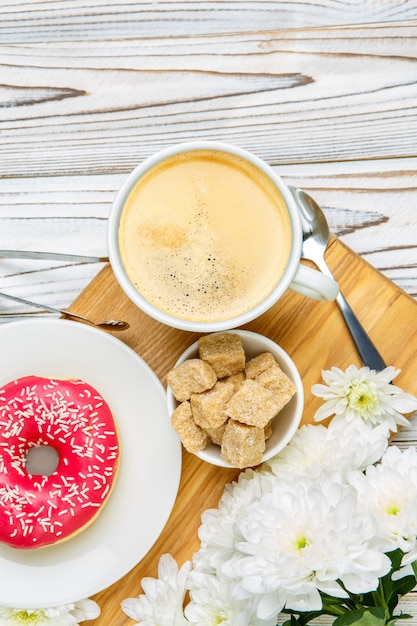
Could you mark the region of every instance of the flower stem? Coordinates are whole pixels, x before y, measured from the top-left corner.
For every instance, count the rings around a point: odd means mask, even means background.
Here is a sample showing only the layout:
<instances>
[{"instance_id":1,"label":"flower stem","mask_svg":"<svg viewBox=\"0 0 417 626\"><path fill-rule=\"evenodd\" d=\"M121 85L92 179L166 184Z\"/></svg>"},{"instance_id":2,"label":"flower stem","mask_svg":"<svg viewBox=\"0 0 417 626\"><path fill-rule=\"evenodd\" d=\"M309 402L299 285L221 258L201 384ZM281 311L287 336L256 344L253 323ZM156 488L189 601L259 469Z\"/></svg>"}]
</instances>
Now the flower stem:
<instances>
[{"instance_id":1,"label":"flower stem","mask_svg":"<svg viewBox=\"0 0 417 626\"><path fill-rule=\"evenodd\" d=\"M372 597L374 598L375 606L380 606L384 608L385 610L387 607L387 605L384 592L381 585L379 585L376 591L372 592Z\"/></svg>"},{"instance_id":2,"label":"flower stem","mask_svg":"<svg viewBox=\"0 0 417 626\"><path fill-rule=\"evenodd\" d=\"M322 614L332 615L335 616L339 616L343 615L349 611L350 610L345 607L341 605L329 604L323 604L322 610Z\"/></svg>"}]
</instances>

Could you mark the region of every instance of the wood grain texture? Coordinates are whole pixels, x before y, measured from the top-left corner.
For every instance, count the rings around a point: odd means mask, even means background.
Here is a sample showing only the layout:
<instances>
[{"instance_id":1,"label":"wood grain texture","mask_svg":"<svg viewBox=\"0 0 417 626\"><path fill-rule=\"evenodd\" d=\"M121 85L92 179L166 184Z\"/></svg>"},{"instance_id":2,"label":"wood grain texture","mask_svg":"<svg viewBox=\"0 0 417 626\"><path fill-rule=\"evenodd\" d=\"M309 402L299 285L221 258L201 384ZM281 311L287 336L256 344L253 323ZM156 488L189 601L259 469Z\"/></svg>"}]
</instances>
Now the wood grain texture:
<instances>
[{"instance_id":1,"label":"wood grain texture","mask_svg":"<svg viewBox=\"0 0 417 626\"><path fill-rule=\"evenodd\" d=\"M416 59L417 49L417 2L216 2L117 3L49 2L2 4L0 68L0 233L7 247L54 250L90 254L106 254L106 219L116 192L131 169L157 149L181 141L198 138L221 139L240 145L264 157L287 182L311 190L325 209L334 232L410 294L417 295L416 155L417 115ZM3 261L0 266L1 290L66 308L95 275L100 267ZM40 314L26 307L0 301L0 323L15 314Z\"/></svg>"},{"instance_id":2,"label":"wood grain texture","mask_svg":"<svg viewBox=\"0 0 417 626\"><path fill-rule=\"evenodd\" d=\"M3 46L2 76L5 105L2 116L2 143L9 157L1 164L2 175L13 177L39 174L51 176L127 172L157 149L178 141L196 138L223 138L257 152L273 165L394 158L414 157L416 87L414 81L417 21L403 24L382 24L377 27L344 27L308 30L257 32L225 36L219 35L137 39L83 43L51 42L43 45Z\"/></svg>"},{"instance_id":3,"label":"wood grain texture","mask_svg":"<svg viewBox=\"0 0 417 626\"><path fill-rule=\"evenodd\" d=\"M327 260L350 304L378 347L387 363L403 370L395 382L408 392L417 394L417 382L413 365L417 366L417 303L338 240L333 239L327 252ZM305 392L305 409L302 423L311 423L321 401L309 392L313 384L321 381L321 371L335 365L344 368L353 363L360 364L353 345L336 304L317 302L288 291L276 305L256 320L243 327L266 335L283 347L293 359L301 375ZM101 605L102 613L95 623L99 626L108 624L128 626L132 621L121 612L120 603L124 598L137 596L141 592L140 581L144 576L157 576L157 564L162 553L170 552L181 566L198 548L198 530L201 514L205 509L216 506L225 484L237 476L237 471L214 467L185 452L179 494L169 521L155 545L139 564L120 581L98 594L95 599ZM131 328L118 336L147 362L165 386L167 374L183 350L196 340L197 334L170 328L150 318L134 306L122 292L108 264L74 303L74 310L92 317L108 317L110 312L130 322Z\"/></svg>"},{"instance_id":4,"label":"wood grain texture","mask_svg":"<svg viewBox=\"0 0 417 626\"><path fill-rule=\"evenodd\" d=\"M150 33L163 37L171 36L173 32L179 35L201 34L262 31L274 29L293 29L311 27L383 22L415 19L417 15L417 5L415 0L327 0L312 1L306 0L259 0L252 2L241 0L224 1L182 0L149 1L101 0L60 0L17 2L8 2L4 0L1 5L0 42L23 43L51 40L86 41L116 40L141 37L148 38Z\"/></svg>"}]
</instances>

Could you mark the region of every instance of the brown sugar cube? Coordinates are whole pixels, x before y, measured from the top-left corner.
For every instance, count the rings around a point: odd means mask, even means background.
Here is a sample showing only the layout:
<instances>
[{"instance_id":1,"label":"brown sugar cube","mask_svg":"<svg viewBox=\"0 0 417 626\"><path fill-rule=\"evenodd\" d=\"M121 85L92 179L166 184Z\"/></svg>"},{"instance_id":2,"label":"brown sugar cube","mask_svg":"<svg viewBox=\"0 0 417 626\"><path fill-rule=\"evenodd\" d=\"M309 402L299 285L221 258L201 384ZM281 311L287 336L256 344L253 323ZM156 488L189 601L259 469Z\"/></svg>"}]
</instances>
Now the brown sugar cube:
<instances>
[{"instance_id":1,"label":"brown sugar cube","mask_svg":"<svg viewBox=\"0 0 417 626\"><path fill-rule=\"evenodd\" d=\"M259 355L253 358L246 363L245 372L247 378L255 378L261 374L264 371L274 365L276 365L276 361L271 353L266 352Z\"/></svg>"},{"instance_id":2,"label":"brown sugar cube","mask_svg":"<svg viewBox=\"0 0 417 626\"><path fill-rule=\"evenodd\" d=\"M217 379L216 374L211 366L205 360L197 359L188 359L180 364L168 373L167 378L167 382L171 389L174 396L177 401L182 402L189 399L192 393L199 393L211 388L215 383Z\"/></svg>"},{"instance_id":3,"label":"brown sugar cube","mask_svg":"<svg viewBox=\"0 0 417 626\"><path fill-rule=\"evenodd\" d=\"M273 430L272 425L272 419L264 428L264 436L265 440L269 439L272 435Z\"/></svg>"},{"instance_id":4,"label":"brown sugar cube","mask_svg":"<svg viewBox=\"0 0 417 626\"><path fill-rule=\"evenodd\" d=\"M281 369L278 364L274 364L273 366L266 370L256 377L255 381L259 383L267 389L273 392L279 403L278 411L280 411L290 400L296 392L296 388L293 382L289 378Z\"/></svg>"},{"instance_id":5,"label":"brown sugar cube","mask_svg":"<svg viewBox=\"0 0 417 626\"><path fill-rule=\"evenodd\" d=\"M194 421L189 400L179 404L171 416L171 424L177 432L184 447L187 451L194 454L204 449L208 444L209 440L208 436Z\"/></svg>"},{"instance_id":6,"label":"brown sugar cube","mask_svg":"<svg viewBox=\"0 0 417 626\"><path fill-rule=\"evenodd\" d=\"M253 426L249 426L229 419L226 426L221 445L221 457L233 466L239 468L252 467L261 463L265 448L264 429Z\"/></svg>"},{"instance_id":7,"label":"brown sugar cube","mask_svg":"<svg viewBox=\"0 0 417 626\"><path fill-rule=\"evenodd\" d=\"M216 428L207 428L206 431L209 437L212 442L213 443L220 446L221 445L227 422L224 422L222 425Z\"/></svg>"},{"instance_id":8,"label":"brown sugar cube","mask_svg":"<svg viewBox=\"0 0 417 626\"><path fill-rule=\"evenodd\" d=\"M226 406L226 412L228 416L235 420L248 425L256 426L263 429L266 425L278 412L281 402L272 391L264 387L258 382L248 378L241 386L228 402Z\"/></svg>"},{"instance_id":9,"label":"brown sugar cube","mask_svg":"<svg viewBox=\"0 0 417 626\"><path fill-rule=\"evenodd\" d=\"M234 388L234 391L237 391L238 389L244 381L245 379L245 375L243 371L241 371L237 373L221 379L222 381L227 382L232 384Z\"/></svg>"},{"instance_id":10,"label":"brown sugar cube","mask_svg":"<svg viewBox=\"0 0 417 626\"><path fill-rule=\"evenodd\" d=\"M245 365L245 354L241 338L237 335L228 333L223 333L204 336L198 340L200 358L210 364L213 368L218 378L223 378L234 374L244 369Z\"/></svg>"},{"instance_id":11,"label":"brown sugar cube","mask_svg":"<svg viewBox=\"0 0 417 626\"><path fill-rule=\"evenodd\" d=\"M230 399L234 392L234 386L230 383L221 381L217 381L211 389L202 393L191 395L190 401L193 418L197 425L204 429L213 428L217 428L227 421L228 417L225 411L226 402Z\"/></svg>"}]
</instances>

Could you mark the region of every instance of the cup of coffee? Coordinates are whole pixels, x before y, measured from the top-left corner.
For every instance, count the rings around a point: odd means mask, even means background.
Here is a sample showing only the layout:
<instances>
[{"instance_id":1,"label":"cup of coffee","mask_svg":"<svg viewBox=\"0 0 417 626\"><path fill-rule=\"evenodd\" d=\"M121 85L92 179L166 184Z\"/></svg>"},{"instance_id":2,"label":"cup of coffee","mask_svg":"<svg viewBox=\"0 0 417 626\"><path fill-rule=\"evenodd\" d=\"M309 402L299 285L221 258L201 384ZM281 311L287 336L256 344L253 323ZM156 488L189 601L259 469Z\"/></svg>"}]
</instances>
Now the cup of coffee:
<instances>
[{"instance_id":1,"label":"cup of coffee","mask_svg":"<svg viewBox=\"0 0 417 626\"><path fill-rule=\"evenodd\" d=\"M161 151L142 162L128 177L115 198L108 220L108 248L111 265L117 280L129 298L146 313L155 319L172 327L197 332L214 332L234 328L253 320L271 307L289 289L319 300L334 300L338 292L338 286L331 278L300 263L302 240L302 229L297 207L290 191L269 165L256 156L240 148L220 142L200 141L180 144Z\"/></svg>"}]
</instances>

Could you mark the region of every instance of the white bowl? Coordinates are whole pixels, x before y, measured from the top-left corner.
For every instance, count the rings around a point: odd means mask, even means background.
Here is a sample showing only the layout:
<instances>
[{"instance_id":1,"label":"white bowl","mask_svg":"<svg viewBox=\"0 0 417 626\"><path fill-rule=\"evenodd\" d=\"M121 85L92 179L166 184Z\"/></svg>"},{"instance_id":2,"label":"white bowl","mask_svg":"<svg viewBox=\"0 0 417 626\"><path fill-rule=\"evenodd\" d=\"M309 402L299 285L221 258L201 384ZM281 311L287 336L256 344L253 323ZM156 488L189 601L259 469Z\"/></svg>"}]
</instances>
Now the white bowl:
<instances>
[{"instance_id":1,"label":"white bowl","mask_svg":"<svg viewBox=\"0 0 417 626\"><path fill-rule=\"evenodd\" d=\"M266 442L266 448L262 460L264 462L276 455L289 443L299 426L302 416L304 405L304 392L301 378L293 361L283 349L270 339L254 332L241 330L229 330L224 332L240 335L247 359L248 360L264 352L270 352L286 375L292 380L296 387L296 393L273 421L272 426L272 435ZM220 454L220 445L210 444L204 449L195 455L201 459L214 465L229 468L234 467L223 460ZM175 367L187 359L198 357L198 340L183 352L173 367ZM167 404L170 416L179 403L174 397L168 385L167 390Z\"/></svg>"}]
</instances>

